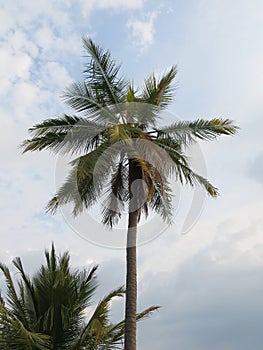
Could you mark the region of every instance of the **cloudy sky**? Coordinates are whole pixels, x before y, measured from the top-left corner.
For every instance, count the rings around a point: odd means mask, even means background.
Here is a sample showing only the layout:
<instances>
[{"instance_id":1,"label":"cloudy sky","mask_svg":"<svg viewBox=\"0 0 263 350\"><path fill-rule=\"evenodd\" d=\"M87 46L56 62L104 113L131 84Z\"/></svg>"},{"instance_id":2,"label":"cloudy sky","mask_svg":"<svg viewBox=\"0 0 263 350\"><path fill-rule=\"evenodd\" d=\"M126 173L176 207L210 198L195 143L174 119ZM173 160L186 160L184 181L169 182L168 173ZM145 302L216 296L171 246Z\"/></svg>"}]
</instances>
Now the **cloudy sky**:
<instances>
[{"instance_id":1,"label":"cloudy sky","mask_svg":"<svg viewBox=\"0 0 263 350\"><path fill-rule=\"evenodd\" d=\"M263 4L261 0L167 0L162 2L155 0L58 0L0 0L0 91L1 145L0 192L1 238L0 261L9 264L15 256L21 256L28 271L32 273L43 258L43 251L53 240L59 252L70 250L73 266L87 266L93 262L100 264L99 275L101 295L124 283L125 270L125 250L119 249L122 230L104 231L95 212L87 214L84 224L73 223L66 212L51 217L44 212L45 205L56 189L57 175L62 167L62 160L47 152L21 155L18 145L28 136L27 130L30 126L47 118L59 116L66 108L60 96L65 88L74 80L79 80L85 59L81 41L83 35L92 37L95 42L111 50L113 55L123 64L121 71L139 87L144 77L155 71L159 73L174 64L178 64L177 93L166 118L187 119L221 117L234 119L241 128L238 136L222 138L212 143L201 145L190 152L200 160L195 166L208 175L212 183L220 189L220 197L216 200L203 197L202 192L177 189L181 197L176 203L175 225L167 228L154 216L140 226L139 231L141 245L138 250L139 309L155 304L162 305L161 310L139 325L139 350L175 349L192 350L261 350L263 315L263 219L262 215L263 157L262 141L263 115L262 97L263 93ZM114 302L114 318L122 317L123 302Z\"/></svg>"}]
</instances>

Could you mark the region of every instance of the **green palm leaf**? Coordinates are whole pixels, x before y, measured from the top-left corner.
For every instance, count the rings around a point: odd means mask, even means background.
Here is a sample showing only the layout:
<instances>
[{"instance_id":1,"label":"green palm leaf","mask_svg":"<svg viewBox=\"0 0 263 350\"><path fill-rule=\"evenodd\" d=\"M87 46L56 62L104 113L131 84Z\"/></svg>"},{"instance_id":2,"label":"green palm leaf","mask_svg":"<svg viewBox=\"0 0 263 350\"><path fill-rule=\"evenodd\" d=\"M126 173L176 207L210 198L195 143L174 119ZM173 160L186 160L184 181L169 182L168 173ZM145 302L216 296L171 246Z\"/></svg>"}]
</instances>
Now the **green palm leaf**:
<instances>
[{"instance_id":1,"label":"green palm leaf","mask_svg":"<svg viewBox=\"0 0 263 350\"><path fill-rule=\"evenodd\" d=\"M104 126L108 123L116 123L119 119L114 112L115 111L113 106L109 107L105 102L103 94L96 89L93 89L84 82L83 83L77 82L72 84L69 88L67 88L63 95L64 101L71 107L78 112L92 120L100 122Z\"/></svg>"},{"instance_id":2,"label":"green palm leaf","mask_svg":"<svg viewBox=\"0 0 263 350\"><path fill-rule=\"evenodd\" d=\"M66 103L75 110L79 112L84 112L87 114L92 114L97 112L101 110L105 104L101 96L97 92L92 90L85 82L73 82L71 86L66 89L63 95L63 97Z\"/></svg>"},{"instance_id":3,"label":"green palm leaf","mask_svg":"<svg viewBox=\"0 0 263 350\"><path fill-rule=\"evenodd\" d=\"M34 349L42 350L46 350L50 349L50 338L48 335L32 332L28 330L15 314L10 311L0 302L0 342L1 348L11 350L36 350Z\"/></svg>"},{"instance_id":4,"label":"green palm leaf","mask_svg":"<svg viewBox=\"0 0 263 350\"><path fill-rule=\"evenodd\" d=\"M175 87L172 84L176 76L177 72L177 66L172 66L170 70L161 77L158 82L154 74L150 75L146 80L145 78L144 86L141 97L144 102L150 104L156 105L162 109L166 108L173 100Z\"/></svg>"},{"instance_id":5,"label":"green palm leaf","mask_svg":"<svg viewBox=\"0 0 263 350\"><path fill-rule=\"evenodd\" d=\"M114 159L118 156L120 145L116 144L111 147L111 143L108 141L105 142L92 151L85 155L78 158L71 162L72 168L68 177L64 184L59 189L57 193L50 201L47 206L47 211L55 212L59 206L70 203L74 204L73 214L76 215L95 203L101 194L111 170L114 165Z\"/></svg>"},{"instance_id":6,"label":"green palm leaf","mask_svg":"<svg viewBox=\"0 0 263 350\"><path fill-rule=\"evenodd\" d=\"M106 340L105 338L105 342L100 348L100 350L110 350L123 349L123 338L122 334L124 333L125 327L125 323L126 322L122 321L115 325L111 325L108 327L107 338ZM160 308L159 306L152 306L137 314L136 316L136 320L139 321L143 320L151 316L152 313Z\"/></svg>"},{"instance_id":7,"label":"green palm leaf","mask_svg":"<svg viewBox=\"0 0 263 350\"><path fill-rule=\"evenodd\" d=\"M159 138L163 135L170 136L180 144L188 145L192 143L197 141L198 139L208 141L212 140L221 135L233 135L237 132L239 128L237 126L233 125L233 121L229 119L220 119L217 118L209 120L199 119L195 121L179 121L171 125L158 130L156 129Z\"/></svg>"},{"instance_id":8,"label":"green palm leaf","mask_svg":"<svg viewBox=\"0 0 263 350\"><path fill-rule=\"evenodd\" d=\"M167 151L173 162L173 171L176 177L182 184L186 183L192 185L190 186L200 185L204 188L209 195L213 197L217 197L219 193L218 194L218 189L213 186L208 180L194 172L189 165L186 156L181 152L181 148L176 141L169 137L167 138L163 138L153 141Z\"/></svg>"},{"instance_id":9,"label":"green palm leaf","mask_svg":"<svg viewBox=\"0 0 263 350\"><path fill-rule=\"evenodd\" d=\"M129 192L127 191L127 187L128 175L127 168L124 163L123 159L118 165L112 175L110 185L106 191L107 193L107 197L104 203L102 211L102 220L103 224L111 227L116 224L117 224L121 216L121 212L123 211L125 203L127 203L129 196Z\"/></svg>"},{"instance_id":10,"label":"green palm leaf","mask_svg":"<svg viewBox=\"0 0 263 350\"><path fill-rule=\"evenodd\" d=\"M120 65L117 65L115 61L111 57L110 52L104 50L100 47L94 44L92 40L88 38L83 38L84 47L87 52L90 59L84 70L85 77L88 84L92 90L100 92L106 105L114 105L124 102L125 100L128 83L125 79L118 77L120 69Z\"/></svg>"},{"instance_id":11,"label":"green palm leaf","mask_svg":"<svg viewBox=\"0 0 263 350\"><path fill-rule=\"evenodd\" d=\"M96 122L73 116L64 115L63 117L56 119L49 119L39 124L34 125L29 131L33 135L32 139L26 140L21 144L24 153L29 151L33 151L47 149L51 150L56 153L60 152L63 153L76 153L85 150L87 151L97 146L103 137L103 133L105 130L105 126Z\"/></svg>"},{"instance_id":12,"label":"green palm leaf","mask_svg":"<svg viewBox=\"0 0 263 350\"><path fill-rule=\"evenodd\" d=\"M14 283L9 270L7 266L1 263L0 264L0 270L2 270L3 274L4 274L7 287L7 301L10 307L14 307L16 310L16 315L19 317L24 318L24 306L21 301L21 300L17 294Z\"/></svg>"}]
</instances>

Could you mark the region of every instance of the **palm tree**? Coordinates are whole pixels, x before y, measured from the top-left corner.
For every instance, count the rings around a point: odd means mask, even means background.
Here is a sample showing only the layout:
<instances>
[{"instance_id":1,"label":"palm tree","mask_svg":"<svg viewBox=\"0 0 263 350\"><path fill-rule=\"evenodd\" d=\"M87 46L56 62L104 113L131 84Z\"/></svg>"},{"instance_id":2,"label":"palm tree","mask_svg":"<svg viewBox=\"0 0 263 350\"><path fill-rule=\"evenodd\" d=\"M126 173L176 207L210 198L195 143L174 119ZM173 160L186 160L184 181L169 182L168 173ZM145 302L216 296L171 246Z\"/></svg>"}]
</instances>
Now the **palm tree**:
<instances>
[{"instance_id":1,"label":"palm tree","mask_svg":"<svg viewBox=\"0 0 263 350\"><path fill-rule=\"evenodd\" d=\"M0 269L4 274L7 287L7 306L2 297L0 303L0 341L1 349L13 350L17 349L22 350L36 349L45 350L49 349L58 350L62 349L75 350L89 350L118 349L122 348L124 331L124 321L113 325L109 320L110 304L113 298L123 296L125 290L121 287L115 290L102 299L95 308L88 321L86 309L94 304L92 299L98 285L96 275L97 266L92 267L90 271L82 270L71 270L70 265L70 257L68 252L57 258L54 245L52 245L51 252L45 252L46 264L41 266L36 275L31 280L25 272L20 258L16 258L13 262L21 277L18 281L18 291L15 285L8 268L0 263ZM137 320L144 318L157 308L152 307L137 315Z\"/></svg>"},{"instance_id":2,"label":"palm tree","mask_svg":"<svg viewBox=\"0 0 263 350\"><path fill-rule=\"evenodd\" d=\"M32 137L22 143L24 152L48 149L56 153L63 152L78 155L72 163L72 169L67 179L47 205L47 210L54 213L58 207L73 202L73 214L77 215L85 209L89 209L102 196L106 196L105 203L102 213L102 224L111 227L117 224L122 215L124 206L128 207L127 258L125 327L125 350L136 350L136 315L137 305L136 248L137 224L143 212L147 216L149 209L160 214L164 220L171 223L172 213L172 190L169 183L171 176L182 183L203 186L209 195L216 198L218 191L209 181L192 170L185 154L186 147L200 140L213 140L219 135L234 135L238 129L230 119L219 119L187 121L178 121L166 127L157 127L157 120L161 111L167 108L173 100L174 82L178 70L174 65L158 79L153 74L146 78L142 90L136 90L132 84L120 75L120 66L113 59L110 52L94 44L91 39L83 38L83 42L88 58L84 71L84 80L71 85L64 94L65 102L75 110L75 114L47 120L35 125L29 130Z\"/></svg>"}]
</instances>

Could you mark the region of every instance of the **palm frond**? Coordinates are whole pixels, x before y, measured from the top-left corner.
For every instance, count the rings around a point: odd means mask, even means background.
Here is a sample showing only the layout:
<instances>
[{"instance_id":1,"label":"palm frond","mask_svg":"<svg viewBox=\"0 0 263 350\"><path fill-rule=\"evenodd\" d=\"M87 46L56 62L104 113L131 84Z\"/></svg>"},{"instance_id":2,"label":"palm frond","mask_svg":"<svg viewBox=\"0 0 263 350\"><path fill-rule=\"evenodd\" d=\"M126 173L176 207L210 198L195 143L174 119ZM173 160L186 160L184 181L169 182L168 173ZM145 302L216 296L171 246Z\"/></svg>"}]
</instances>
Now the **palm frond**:
<instances>
[{"instance_id":1,"label":"palm frond","mask_svg":"<svg viewBox=\"0 0 263 350\"><path fill-rule=\"evenodd\" d=\"M149 179L151 179L153 188L152 194L149 201L149 205L152 210L160 215L164 221L165 221L169 224L172 224L173 216L172 195L172 191L170 187L166 181L162 182L158 182L153 176Z\"/></svg>"},{"instance_id":2,"label":"palm frond","mask_svg":"<svg viewBox=\"0 0 263 350\"><path fill-rule=\"evenodd\" d=\"M161 137L153 138L152 141L154 143L159 147L163 148L165 151L169 153L170 152L178 154L178 157L183 159L184 157L182 150L182 145L177 142L176 140L169 136L162 135Z\"/></svg>"},{"instance_id":3,"label":"palm frond","mask_svg":"<svg viewBox=\"0 0 263 350\"><path fill-rule=\"evenodd\" d=\"M174 167L173 162L168 153L157 145L150 141L137 138L138 139L133 139L125 145L125 151L129 160L134 160L135 164L134 170L138 168L138 173L136 176L137 181L136 182L132 189L133 199L131 204L134 209L144 212L147 217L148 207L147 201L149 203L150 207L160 214L166 222L170 222L172 217L172 211L171 192L168 185L166 185L166 177L172 173ZM110 211L106 211L109 218L113 214ZM117 215L113 215L114 219L118 219Z\"/></svg>"},{"instance_id":4,"label":"palm frond","mask_svg":"<svg viewBox=\"0 0 263 350\"><path fill-rule=\"evenodd\" d=\"M30 276L27 276L25 272L20 258L18 257L14 259L13 262L14 265L20 273L22 277L22 279L24 283L31 295L32 299L34 299L34 290L32 282L29 277Z\"/></svg>"},{"instance_id":5,"label":"palm frond","mask_svg":"<svg viewBox=\"0 0 263 350\"><path fill-rule=\"evenodd\" d=\"M136 91L134 88L134 87L133 83L130 82L127 87L127 94L126 99L128 103L132 103L137 102Z\"/></svg>"},{"instance_id":6,"label":"palm frond","mask_svg":"<svg viewBox=\"0 0 263 350\"><path fill-rule=\"evenodd\" d=\"M104 99L104 95L101 91L92 89L90 85L85 82L76 82L66 89L63 95L64 100L67 104L78 112L83 114L88 120L93 120L100 123L105 126L108 123L117 123L119 119L112 106L107 105Z\"/></svg>"},{"instance_id":7,"label":"palm frond","mask_svg":"<svg viewBox=\"0 0 263 350\"><path fill-rule=\"evenodd\" d=\"M183 180L184 180L193 187L196 185L201 185L211 197L217 197L219 194L218 189L211 184L207 179L191 170L191 168L177 161L176 166L179 176L180 180L183 184Z\"/></svg>"},{"instance_id":8,"label":"palm frond","mask_svg":"<svg viewBox=\"0 0 263 350\"><path fill-rule=\"evenodd\" d=\"M50 349L50 337L44 334L32 332L26 328L22 322L14 314L4 307L4 305L0 302L0 325L1 323L0 332L0 342L1 348L12 350L32 350L37 349L42 350L46 350Z\"/></svg>"},{"instance_id":9,"label":"palm frond","mask_svg":"<svg viewBox=\"0 0 263 350\"><path fill-rule=\"evenodd\" d=\"M50 272L52 272L56 270L57 266L57 257L55 253L55 247L53 241L52 243L51 252L50 252L47 250L45 250L45 255L47 267ZM69 256L68 252L67 251L63 256L64 261L66 257L67 264L69 260L68 256Z\"/></svg>"},{"instance_id":10,"label":"palm frond","mask_svg":"<svg viewBox=\"0 0 263 350\"><path fill-rule=\"evenodd\" d=\"M124 296L125 290L123 286L116 289L110 293L99 302L87 326L90 327L94 321L95 320L99 320L99 321L102 326L106 326L108 324L109 318L108 320L109 315L110 305L113 299L113 298L122 297Z\"/></svg>"},{"instance_id":11,"label":"palm frond","mask_svg":"<svg viewBox=\"0 0 263 350\"><path fill-rule=\"evenodd\" d=\"M152 104L157 106L162 109L166 108L172 101L174 94L175 86L172 85L177 73L177 66L172 66L170 70L161 77L158 82L154 74L150 75L146 80L145 78L144 86L141 98L146 103Z\"/></svg>"},{"instance_id":12,"label":"palm frond","mask_svg":"<svg viewBox=\"0 0 263 350\"><path fill-rule=\"evenodd\" d=\"M173 162L173 173L176 177L182 184L186 183L191 185L192 187L196 185L200 185L205 188L206 192L211 196L214 197L218 196L218 189L212 185L209 181L202 176L194 172L191 168L188 161L186 155L182 152L181 147L175 140L170 137L162 138L154 140L157 145L162 148L168 153L170 157Z\"/></svg>"},{"instance_id":13,"label":"palm frond","mask_svg":"<svg viewBox=\"0 0 263 350\"><path fill-rule=\"evenodd\" d=\"M127 183L128 179L128 173L127 168L124 164L122 159L119 163L112 175L110 185L107 190L108 194L106 199L103 204L102 217L102 222L103 224L112 228L115 223L116 225L121 217L121 214L124 208L125 202L127 202L129 195Z\"/></svg>"},{"instance_id":14,"label":"palm frond","mask_svg":"<svg viewBox=\"0 0 263 350\"><path fill-rule=\"evenodd\" d=\"M23 154L29 151L40 151L44 149L49 149L54 151L55 152L59 152L62 148L63 142L67 139L68 133L66 132L54 133L50 132L45 135L40 137L36 137L31 139L24 140L20 146L23 150Z\"/></svg>"},{"instance_id":15,"label":"palm frond","mask_svg":"<svg viewBox=\"0 0 263 350\"><path fill-rule=\"evenodd\" d=\"M107 337L104 341L104 343L100 348L100 350L106 350L111 349L109 350L123 349L123 336L125 328L125 323L126 322L122 321L114 325L110 325L108 328L107 333ZM148 308L141 312L136 315L136 320L139 321L143 320L151 316L152 313L160 308L160 306L152 306Z\"/></svg>"},{"instance_id":16,"label":"palm frond","mask_svg":"<svg viewBox=\"0 0 263 350\"><path fill-rule=\"evenodd\" d=\"M71 350L83 349L87 349L85 348L92 349L99 349L103 348L103 344L105 343L105 339L109 338L109 314L110 304L113 298L118 297L123 297L125 291L123 287L120 287L112 292L100 301L90 319L88 323L83 328L81 333L78 339L73 346ZM123 338L123 332L122 335Z\"/></svg>"},{"instance_id":17,"label":"palm frond","mask_svg":"<svg viewBox=\"0 0 263 350\"><path fill-rule=\"evenodd\" d=\"M46 209L53 214L60 206L70 203L74 204L73 215L76 215L84 210L94 204L100 195L105 185L114 162L115 157L120 153L120 145L116 144L111 146L110 142L106 141L95 149L96 150L90 152L83 156L77 158L71 162L72 168L66 181L59 189L57 193L49 202Z\"/></svg>"},{"instance_id":18,"label":"palm frond","mask_svg":"<svg viewBox=\"0 0 263 350\"><path fill-rule=\"evenodd\" d=\"M63 94L63 99L70 107L79 112L86 112L86 115L91 114L89 115L95 114L106 105L105 104L102 98L96 94L96 91L94 91L84 82L74 82L67 88Z\"/></svg>"},{"instance_id":19,"label":"palm frond","mask_svg":"<svg viewBox=\"0 0 263 350\"><path fill-rule=\"evenodd\" d=\"M32 138L24 141L21 145L24 153L30 151L49 149L56 153L60 152L69 153L74 153L91 149L98 144L103 137L103 133L105 130L105 126L96 122L73 116L64 115L63 117L55 119L48 119L39 124L34 125L33 127L29 129L30 133L34 135Z\"/></svg>"},{"instance_id":20,"label":"palm frond","mask_svg":"<svg viewBox=\"0 0 263 350\"><path fill-rule=\"evenodd\" d=\"M155 162L151 163L140 157L135 155L134 158L140 169L141 173L141 177L142 183L140 182L133 190L133 195L135 199L136 203L133 203L139 211L139 219L140 217L140 213L144 211L146 218L148 213L148 203L152 210L160 214L164 221L170 224L172 219L172 200L171 191L167 183L166 176L164 172L165 169L159 168L155 164ZM146 184L147 188L145 188L144 183Z\"/></svg>"},{"instance_id":21,"label":"palm frond","mask_svg":"<svg viewBox=\"0 0 263 350\"><path fill-rule=\"evenodd\" d=\"M42 122L43 123L35 124L33 127L29 128L29 133L33 136L31 137L36 137L44 135L51 131L55 133L56 132L67 132L71 130L75 125L80 123L84 121L83 119L78 117L79 116L71 115L67 115L65 114L61 117L51 119L47 119Z\"/></svg>"},{"instance_id":22,"label":"palm frond","mask_svg":"<svg viewBox=\"0 0 263 350\"><path fill-rule=\"evenodd\" d=\"M70 265L70 256L67 251L62 255L56 256L54 245L52 245L51 252L45 251L46 263L42 265L33 279L33 283L36 295L38 296L38 304L39 312L36 324L37 324L36 331L40 330L46 334L52 334L52 340L53 344L69 344L74 341L79 332L81 325L85 322L84 311L92 302L92 298L97 287L97 282L95 274L97 268L95 265L89 272L85 269L81 271L77 270L71 270Z\"/></svg>"},{"instance_id":23,"label":"palm frond","mask_svg":"<svg viewBox=\"0 0 263 350\"><path fill-rule=\"evenodd\" d=\"M0 270L2 270L3 274L4 274L7 287L7 300L10 307L16 309L16 315L22 319L24 318L24 307L21 302L21 300L18 296L15 287L13 280L11 276L10 271L7 266L1 263L0 264Z\"/></svg>"},{"instance_id":24,"label":"palm frond","mask_svg":"<svg viewBox=\"0 0 263 350\"><path fill-rule=\"evenodd\" d=\"M199 119L195 121L179 121L171 125L158 130L156 129L157 134L157 138L160 138L168 136L172 137L174 140L180 144L188 145L195 142L199 139L208 141L212 140L221 135L232 135L236 134L239 129L236 125L234 125L232 120L226 119L215 118L210 120Z\"/></svg>"},{"instance_id":25,"label":"palm frond","mask_svg":"<svg viewBox=\"0 0 263 350\"><path fill-rule=\"evenodd\" d=\"M16 267L20 274L22 278L23 279L19 281L20 287L20 291L22 287L25 297L25 301L23 304L23 321L25 325L32 323L37 319L38 315L38 308L36 295L33 284L29 277L30 276L27 276L25 272L20 258L18 257L13 260L14 267L15 266ZM30 312L28 312L28 303L31 303L30 308Z\"/></svg>"},{"instance_id":26,"label":"palm frond","mask_svg":"<svg viewBox=\"0 0 263 350\"><path fill-rule=\"evenodd\" d=\"M109 51L103 49L97 45L95 45L91 39L83 37L83 43L84 47L88 54L89 62L85 67L84 72L88 86L90 86L92 90L100 92L106 105L111 105L118 104L124 102L126 95L127 87L128 83L125 79L118 76L120 71L120 66L113 60Z\"/></svg>"},{"instance_id":27,"label":"palm frond","mask_svg":"<svg viewBox=\"0 0 263 350\"><path fill-rule=\"evenodd\" d=\"M150 164L153 168L157 169L161 176L170 176L173 164L168 152L155 143L152 139L137 137L138 138L133 138L132 143L128 143L126 147L127 152L129 159L141 159L140 164L143 170L147 172L147 165L145 169L143 164Z\"/></svg>"}]
</instances>

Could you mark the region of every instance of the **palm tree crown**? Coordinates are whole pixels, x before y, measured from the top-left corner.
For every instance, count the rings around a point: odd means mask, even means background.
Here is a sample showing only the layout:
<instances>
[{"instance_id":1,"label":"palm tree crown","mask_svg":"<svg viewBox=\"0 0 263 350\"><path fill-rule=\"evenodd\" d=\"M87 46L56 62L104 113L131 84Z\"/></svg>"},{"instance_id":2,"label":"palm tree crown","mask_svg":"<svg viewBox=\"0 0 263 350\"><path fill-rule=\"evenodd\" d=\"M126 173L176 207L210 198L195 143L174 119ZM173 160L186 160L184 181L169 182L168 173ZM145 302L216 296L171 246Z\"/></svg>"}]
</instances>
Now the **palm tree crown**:
<instances>
[{"instance_id":1,"label":"palm tree crown","mask_svg":"<svg viewBox=\"0 0 263 350\"><path fill-rule=\"evenodd\" d=\"M45 252L46 264L41 267L32 279L25 273L20 258L16 258L13 262L21 277L18 281L18 291L8 268L0 263L0 269L4 274L6 280L7 290L6 304L1 296L0 303L0 343L1 349L16 350L23 350L36 349L45 350L50 349L87 350L118 349L122 348L124 329L124 322L113 324L109 321L110 305L113 298L123 296L125 290L121 287L115 290L102 299L95 308L88 320L86 309L94 304L93 297L98 285L96 274L97 266L92 267L90 271L82 270L74 270L70 268L70 256L67 252L60 256L56 256L53 244L51 251ZM144 318L157 308L152 307L137 315L137 320Z\"/></svg>"},{"instance_id":2,"label":"palm tree crown","mask_svg":"<svg viewBox=\"0 0 263 350\"><path fill-rule=\"evenodd\" d=\"M173 84L177 71L175 65L159 79L153 74L147 78L141 91L137 92L131 84L119 75L120 68L111 57L110 53L95 45L91 39L82 39L89 58L84 71L84 82L72 84L64 94L65 101L76 111L78 115L64 115L59 118L49 119L30 128L32 138L23 142L22 146L25 152L47 149L57 152L80 154L72 163L72 169L66 181L47 205L47 209L54 213L58 207L73 202L73 213L76 215L96 202L101 195L107 194L107 203L103 209L102 223L111 226L116 224L121 216L122 205L130 201L128 181L129 158L133 163L137 179L142 179L147 186L147 195L140 185L137 190L140 195L136 206L147 215L149 207L160 214L168 222L172 215L171 194L167 177L173 175L182 183L186 182L192 186L196 184L202 185L210 196L217 197L218 191L208 180L192 171L183 150L191 144L200 140L212 140L221 134L232 135L238 130L229 119L220 119L188 121L178 121L169 126L158 128L156 124L160 110L165 109L173 100L174 88ZM140 203L143 197L145 201Z\"/></svg>"}]
</instances>

